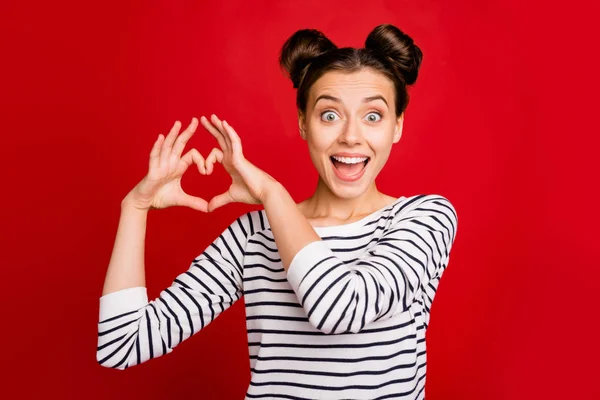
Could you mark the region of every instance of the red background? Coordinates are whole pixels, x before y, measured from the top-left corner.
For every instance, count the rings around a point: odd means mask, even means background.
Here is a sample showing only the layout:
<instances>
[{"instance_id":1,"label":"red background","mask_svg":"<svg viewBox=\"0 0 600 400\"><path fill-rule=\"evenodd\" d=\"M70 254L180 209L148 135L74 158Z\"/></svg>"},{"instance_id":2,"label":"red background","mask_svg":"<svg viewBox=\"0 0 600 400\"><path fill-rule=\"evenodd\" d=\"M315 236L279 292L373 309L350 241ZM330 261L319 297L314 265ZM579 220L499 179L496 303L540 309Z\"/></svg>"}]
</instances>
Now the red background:
<instances>
[{"instance_id":1,"label":"red background","mask_svg":"<svg viewBox=\"0 0 600 400\"><path fill-rule=\"evenodd\" d=\"M104 369L95 362L98 302L117 227L120 200L146 173L149 150L158 133L167 133L176 119L187 125L192 118L214 113L230 122L242 136L247 157L282 182L298 202L312 192L317 178L297 129L294 89L279 70L276 58L282 44L297 28L319 28L339 46L361 47L369 31L379 23L393 23L411 35L424 52L424 62L406 116L403 136L378 182L381 190L395 196L438 192L451 200L459 214L459 227L449 266L436 297L427 338L429 359L426 392L428 399L600 399L598 384L598 233L597 100L598 69L595 12L574 1L558 4L511 1L372 1L364 2L271 1L149 2L1 2L0 11L2 170L1 240L2 398L39 398L156 399L173 398L242 399L249 379L243 304L242 300L173 353L127 371ZM169 209L149 214L146 259L148 291L153 298L237 216L251 208L233 204L209 215L186 209ZM191 169L182 182L190 194L211 196L227 188L229 179L221 170L206 179ZM188 145L207 155L216 142L201 126Z\"/></svg>"}]
</instances>

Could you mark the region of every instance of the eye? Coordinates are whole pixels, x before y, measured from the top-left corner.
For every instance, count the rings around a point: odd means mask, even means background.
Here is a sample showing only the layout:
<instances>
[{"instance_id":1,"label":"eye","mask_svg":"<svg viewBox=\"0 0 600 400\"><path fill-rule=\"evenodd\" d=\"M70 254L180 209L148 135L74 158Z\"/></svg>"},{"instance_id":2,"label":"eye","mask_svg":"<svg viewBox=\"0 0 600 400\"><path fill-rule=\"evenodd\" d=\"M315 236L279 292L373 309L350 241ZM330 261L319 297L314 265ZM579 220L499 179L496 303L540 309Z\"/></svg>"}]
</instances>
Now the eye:
<instances>
[{"instance_id":1,"label":"eye","mask_svg":"<svg viewBox=\"0 0 600 400\"><path fill-rule=\"evenodd\" d=\"M332 111L326 111L321 114L321 119L326 121L327 122L332 122L336 120L337 115Z\"/></svg>"},{"instance_id":2,"label":"eye","mask_svg":"<svg viewBox=\"0 0 600 400\"><path fill-rule=\"evenodd\" d=\"M376 112L372 112L366 115L368 116L366 117L369 122L378 122L382 117L380 113Z\"/></svg>"}]
</instances>

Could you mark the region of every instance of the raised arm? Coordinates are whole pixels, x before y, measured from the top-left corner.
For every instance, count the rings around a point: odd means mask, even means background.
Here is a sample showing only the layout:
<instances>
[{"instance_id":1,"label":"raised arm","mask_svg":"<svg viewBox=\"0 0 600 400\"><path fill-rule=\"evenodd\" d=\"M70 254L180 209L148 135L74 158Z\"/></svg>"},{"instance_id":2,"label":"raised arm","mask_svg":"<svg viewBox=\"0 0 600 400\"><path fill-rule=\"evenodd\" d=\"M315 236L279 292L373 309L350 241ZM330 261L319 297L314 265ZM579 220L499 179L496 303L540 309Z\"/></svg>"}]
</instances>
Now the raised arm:
<instances>
[{"instance_id":1,"label":"raised arm","mask_svg":"<svg viewBox=\"0 0 600 400\"><path fill-rule=\"evenodd\" d=\"M162 291L157 299L148 302L145 284L144 249L147 215L150 210L161 209L174 206L186 206L198 211L207 211L208 203L203 199L191 196L184 192L181 186L181 177L191 164L196 164L201 174L210 174L214 163L222 158L220 150L214 148L206 161L195 148L181 156L185 145L195 131L199 121L194 117L188 128L179 135L180 121L176 122L167 136L159 135L150 153L148 173L122 201L119 225L100 300L98 335L97 360L103 366L122 369L168 353L177 345L203 328L240 297L242 288L242 262L245 245L244 217L237 220L198 257L193 261L188 271L178 276L170 287Z\"/></svg>"},{"instance_id":2,"label":"raised arm","mask_svg":"<svg viewBox=\"0 0 600 400\"><path fill-rule=\"evenodd\" d=\"M364 256L352 263L343 263L318 236L283 187L273 187L263 202L273 235L278 246L284 267L288 270L288 280L305 310L310 322L318 329L327 334L335 334L360 331L371 322L388 318L407 309L413 301L417 292L431 282L436 284L447 265L457 229L457 215L451 203L441 195L413 196L397 210L392 225L379 241Z\"/></svg>"},{"instance_id":3,"label":"raised arm","mask_svg":"<svg viewBox=\"0 0 600 400\"><path fill-rule=\"evenodd\" d=\"M224 231L204 252L194 259L188 270L176 277L171 286L163 290L157 298L149 302L145 287L139 286L123 289L103 295L100 299L98 335L97 361L103 366L112 368L123 369L136 365L171 352L179 344L201 330L242 296L242 265L248 227L248 213L239 218Z\"/></svg>"},{"instance_id":4,"label":"raised arm","mask_svg":"<svg viewBox=\"0 0 600 400\"><path fill-rule=\"evenodd\" d=\"M407 310L413 302L417 293L424 291L431 295L428 290L430 283L437 284L448 263L451 248L456 234L457 222L455 210L447 199L440 196L414 196L399 207L391 225L385 233L364 255L354 262L345 264L335 255L323 241L312 242L297 253L292 261L288 271L288 279L306 311L310 322L318 329L326 333L358 332L374 321L384 320Z\"/></svg>"}]
</instances>

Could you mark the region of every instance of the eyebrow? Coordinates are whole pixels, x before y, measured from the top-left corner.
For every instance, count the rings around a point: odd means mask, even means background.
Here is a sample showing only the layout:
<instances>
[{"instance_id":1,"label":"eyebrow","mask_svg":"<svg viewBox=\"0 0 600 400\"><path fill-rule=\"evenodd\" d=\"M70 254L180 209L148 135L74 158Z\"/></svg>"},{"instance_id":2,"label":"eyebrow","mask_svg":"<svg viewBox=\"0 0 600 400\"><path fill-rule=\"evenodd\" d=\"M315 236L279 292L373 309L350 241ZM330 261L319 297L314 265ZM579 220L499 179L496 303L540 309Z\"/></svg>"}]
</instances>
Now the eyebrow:
<instances>
[{"instance_id":1,"label":"eyebrow","mask_svg":"<svg viewBox=\"0 0 600 400\"><path fill-rule=\"evenodd\" d=\"M366 103L371 102L377 100L382 100L386 105L389 109L389 106L387 102L383 96L379 95L373 95L375 96L370 96L363 99L363 103ZM325 95L320 95L315 101L314 105L317 105L316 104L319 100L324 99L330 100L337 103L341 103L341 99L333 96L324 94Z\"/></svg>"}]
</instances>

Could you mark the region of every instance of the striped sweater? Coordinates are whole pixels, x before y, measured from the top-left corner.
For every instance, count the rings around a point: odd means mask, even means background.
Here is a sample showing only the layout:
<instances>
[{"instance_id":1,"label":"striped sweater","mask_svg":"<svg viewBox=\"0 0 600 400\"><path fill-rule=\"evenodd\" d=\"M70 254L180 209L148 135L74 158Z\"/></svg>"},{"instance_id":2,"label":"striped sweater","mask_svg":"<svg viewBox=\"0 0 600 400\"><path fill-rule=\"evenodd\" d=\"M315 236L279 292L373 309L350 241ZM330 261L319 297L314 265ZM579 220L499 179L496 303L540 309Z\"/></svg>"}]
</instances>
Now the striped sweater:
<instances>
[{"instance_id":1,"label":"striped sweater","mask_svg":"<svg viewBox=\"0 0 600 400\"><path fill-rule=\"evenodd\" d=\"M176 346L202 329L237 300L244 296L251 372L251 379L245 399L424 399L426 368L425 334L435 293L449 260L449 253L457 232L457 215L451 203L444 197L430 194L399 198L392 204L358 221L343 225L314 228L322 240L308 244L295 255L287 272L283 268L264 210L253 211L239 217L211 244L155 299L149 302L145 287L128 288L100 297L97 360L103 367L125 369L171 352Z\"/></svg>"}]
</instances>

